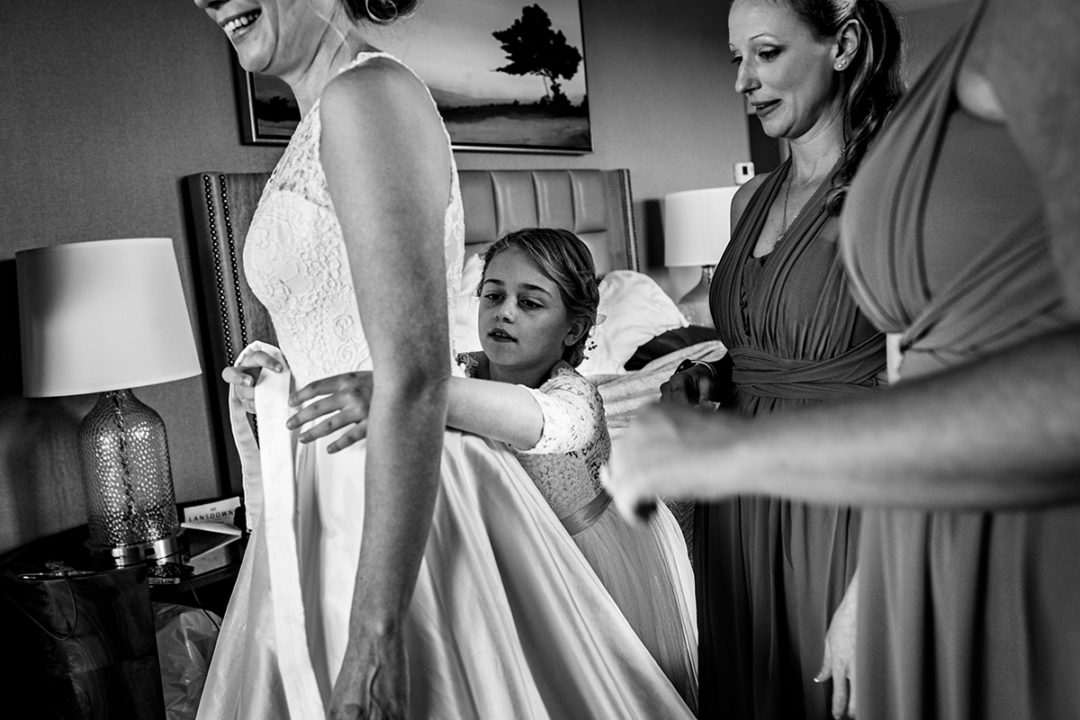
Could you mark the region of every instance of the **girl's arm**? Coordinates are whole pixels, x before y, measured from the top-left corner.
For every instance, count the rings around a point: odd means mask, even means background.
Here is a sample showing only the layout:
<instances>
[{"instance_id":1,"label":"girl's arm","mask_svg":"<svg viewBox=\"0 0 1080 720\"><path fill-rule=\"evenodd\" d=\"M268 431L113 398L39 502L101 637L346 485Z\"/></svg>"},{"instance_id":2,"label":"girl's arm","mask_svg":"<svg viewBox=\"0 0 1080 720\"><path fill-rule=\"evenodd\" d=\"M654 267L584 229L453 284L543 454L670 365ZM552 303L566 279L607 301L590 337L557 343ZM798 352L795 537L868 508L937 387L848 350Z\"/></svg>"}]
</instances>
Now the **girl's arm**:
<instances>
[{"instance_id":1,"label":"girl's arm","mask_svg":"<svg viewBox=\"0 0 1080 720\"><path fill-rule=\"evenodd\" d=\"M585 447L595 433L597 410L594 405L602 402L589 380L572 373L560 373L538 390L531 390L520 385L470 378L451 378L449 410L447 424L455 428L504 442L519 450L526 451L535 449L539 452L571 452Z\"/></svg>"},{"instance_id":2,"label":"girl's arm","mask_svg":"<svg viewBox=\"0 0 1080 720\"><path fill-rule=\"evenodd\" d=\"M450 382L447 426L503 442L520 449L530 449L538 443L544 430L544 417L541 409L530 391L522 386L481 379L452 377Z\"/></svg>"},{"instance_id":3,"label":"girl's arm","mask_svg":"<svg viewBox=\"0 0 1080 720\"><path fill-rule=\"evenodd\" d=\"M581 436L589 437L591 429L580 422L564 430L545 426L545 413L533 392L519 385L479 379L450 377L447 426L507 443L520 450L534 449L546 432L558 434L555 442L563 452L579 448L573 443L585 444ZM297 428L312 422L299 438L303 442L310 442L345 429L329 447L331 453L343 449L367 436L373 385L371 372L358 371L317 380L298 390L291 399L294 405L306 404L290 419L289 427ZM568 392L560 388L545 394L545 403L559 405L561 417L587 418L590 424L594 415L592 407L582 393ZM563 438L564 433L577 440Z\"/></svg>"},{"instance_id":4,"label":"girl's arm","mask_svg":"<svg viewBox=\"0 0 1080 720\"><path fill-rule=\"evenodd\" d=\"M380 57L340 75L326 87L321 100L321 160L348 251L349 261L374 371L365 473L366 495L362 537L345 663L334 690L334 708L354 702L366 708L372 694L406 697L401 633L425 546L437 490L450 361L444 254L444 219L451 188L451 154L435 110L421 83L400 65Z\"/></svg>"}]
</instances>

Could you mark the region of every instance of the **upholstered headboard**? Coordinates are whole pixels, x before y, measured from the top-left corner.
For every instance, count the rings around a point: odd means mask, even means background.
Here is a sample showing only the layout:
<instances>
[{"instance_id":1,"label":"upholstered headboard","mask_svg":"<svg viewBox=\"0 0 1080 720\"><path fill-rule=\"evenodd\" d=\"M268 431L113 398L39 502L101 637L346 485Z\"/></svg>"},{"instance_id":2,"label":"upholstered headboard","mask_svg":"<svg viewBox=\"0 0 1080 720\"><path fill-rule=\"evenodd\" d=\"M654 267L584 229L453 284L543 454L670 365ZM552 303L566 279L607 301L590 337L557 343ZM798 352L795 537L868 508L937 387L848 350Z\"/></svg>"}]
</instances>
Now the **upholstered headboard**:
<instances>
[{"instance_id":1,"label":"upholstered headboard","mask_svg":"<svg viewBox=\"0 0 1080 720\"><path fill-rule=\"evenodd\" d=\"M251 219L269 174L208 171L184 177L183 184L196 281L199 288L199 307L204 365L211 399L219 456L228 473L227 483L229 492L242 493L239 460L229 433L227 390L218 370L233 363L239 351L255 339L275 343L270 318L251 292L242 271L243 246ZM466 170L459 173L465 216L466 253L478 252L506 233L523 227L546 226L573 230L591 248L599 274L616 269L639 269L632 211L629 173L626 169L588 170L508 170L500 171Z\"/></svg>"}]
</instances>

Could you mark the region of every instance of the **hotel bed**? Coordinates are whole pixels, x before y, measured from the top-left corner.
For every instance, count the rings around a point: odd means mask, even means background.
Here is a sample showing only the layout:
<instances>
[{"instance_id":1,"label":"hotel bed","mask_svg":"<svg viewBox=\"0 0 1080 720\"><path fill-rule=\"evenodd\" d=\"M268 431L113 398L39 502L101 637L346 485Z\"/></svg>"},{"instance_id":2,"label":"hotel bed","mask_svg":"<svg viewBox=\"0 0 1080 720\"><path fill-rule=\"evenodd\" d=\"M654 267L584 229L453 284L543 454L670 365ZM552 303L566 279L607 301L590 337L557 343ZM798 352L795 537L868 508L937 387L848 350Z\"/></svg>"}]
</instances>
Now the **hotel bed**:
<instances>
[{"instance_id":1,"label":"hotel bed","mask_svg":"<svg viewBox=\"0 0 1080 720\"><path fill-rule=\"evenodd\" d=\"M599 386L613 436L618 434L639 407L659 397L659 386L683 359L715 359L722 356L725 348L716 340L701 340L668 296L640 270L633 221L629 172L625 170L466 170L459 173L465 216L466 261L463 274L461 310L454 319L453 343L457 351L480 349L476 328L476 290L481 270L478 253L505 233L522 227L547 226L571 229L588 244L601 277L600 317L587 357L579 370ZM191 254L199 295L198 299L205 375L212 403L217 451L228 474L226 490L241 493L240 465L229 429L227 390L217 370L233 363L238 353L253 340L275 341L268 315L252 294L241 269L245 235L268 174L207 172L186 176L183 181L190 230Z\"/></svg>"}]
</instances>

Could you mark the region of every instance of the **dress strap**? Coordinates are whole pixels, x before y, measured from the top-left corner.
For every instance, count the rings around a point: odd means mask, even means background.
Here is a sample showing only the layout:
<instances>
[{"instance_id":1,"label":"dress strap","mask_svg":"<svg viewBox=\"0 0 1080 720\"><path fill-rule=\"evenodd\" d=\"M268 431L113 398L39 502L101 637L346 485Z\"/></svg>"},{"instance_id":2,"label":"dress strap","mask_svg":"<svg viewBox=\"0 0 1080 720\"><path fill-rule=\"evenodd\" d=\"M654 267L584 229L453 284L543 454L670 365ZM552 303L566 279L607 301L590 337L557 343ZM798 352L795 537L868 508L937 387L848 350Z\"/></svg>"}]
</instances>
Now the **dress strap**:
<instances>
[{"instance_id":1,"label":"dress strap","mask_svg":"<svg viewBox=\"0 0 1080 720\"><path fill-rule=\"evenodd\" d=\"M894 298L927 297L930 293L924 272L892 273L887 292L872 286L869 278L877 275L873 267L862 268L850 231L855 227L865 234L869 228L888 239L892 263L899 267L922 267L926 253L923 233L928 195L944 135L941 130L954 106L956 78L986 5L985 0L979 0L967 22L942 48L893 110L891 116L909 118L905 123L888 123L875 141L875 155L893 152L892 162L878 169L877 184L896 189L873 213L850 207L843 213L841 251L850 284L863 312L875 326L891 333L900 333L914 321Z\"/></svg>"},{"instance_id":2,"label":"dress strap","mask_svg":"<svg viewBox=\"0 0 1080 720\"><path fill-rule=\"evenodd\" d=\"M718 308L741 307L743 298L740 297L738 277L744 265L750 258L771 204L778 195L780 187L790 168L791 160L790 156L780 166L769 173L751 196L736 224L731 230L730 240L715 269L709 292L709 303L715 324L718 320ZM731 329L740 343L749 341L745 335L744 322L732 323Z\"/></svg>"}]
</instances>

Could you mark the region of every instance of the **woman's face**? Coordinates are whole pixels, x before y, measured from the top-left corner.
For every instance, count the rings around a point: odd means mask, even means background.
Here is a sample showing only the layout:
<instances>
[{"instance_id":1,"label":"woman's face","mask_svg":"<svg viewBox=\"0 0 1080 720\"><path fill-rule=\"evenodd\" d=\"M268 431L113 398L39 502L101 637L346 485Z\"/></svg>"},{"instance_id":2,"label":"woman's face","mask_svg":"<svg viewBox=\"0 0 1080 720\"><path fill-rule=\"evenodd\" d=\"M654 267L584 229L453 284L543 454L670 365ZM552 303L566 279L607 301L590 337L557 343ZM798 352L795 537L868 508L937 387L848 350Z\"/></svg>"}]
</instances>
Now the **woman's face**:
<instances>
[{"instance_id":1,"label":"woman's face","mask_svg":"<svg viewBox=\"0 0 1080 720\"><path fill-rule=\"evenodd\" d=\"M578 325L570 319L558 286L534 264L523 251L511 247L495 255L486 266L482 285L478 321L481 345L489 361L493 379L522 378L545 374L561 359L564 349L575 342L581 333L575 331Z\"/></svg>"},{"instance_id":2,"label":"woman's face","mask_svg":"<svg viewBox=\"0 0 1080 720\"><path fill-rule=\"evenodd\" d=\"M729 47L733 61L738 67L736 91L744 95L768 136L789 139L801 137L814 128L829 124L840 110L839 75L833 68L838 44L831 38L816 39L811 30L783 0L735 0L729 14Z\"/></svg>"},{"instance_id":3,"label":"woman's face","mask_svg":"<svg viewBox=\"0 0 1080 720\"><path fill-rule=\"evenodd\" d=\"M319 39L327 30L327 19L333 10L336 0L194 0L225 33L235 48L240 65L247 71L284 77L304 66L318 45Z\"/></svg>"}]
</instances>

